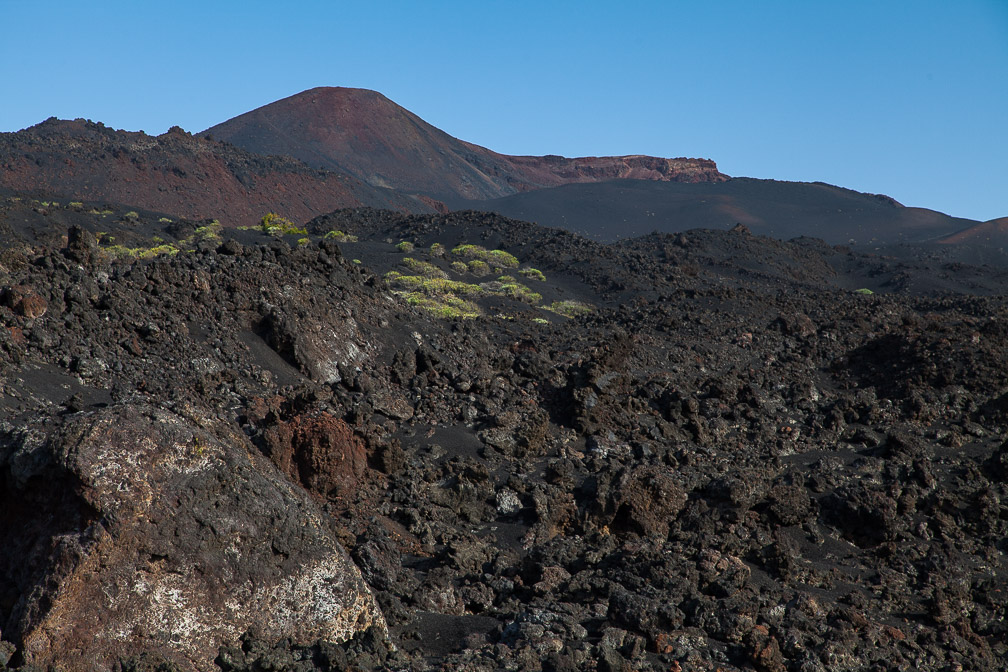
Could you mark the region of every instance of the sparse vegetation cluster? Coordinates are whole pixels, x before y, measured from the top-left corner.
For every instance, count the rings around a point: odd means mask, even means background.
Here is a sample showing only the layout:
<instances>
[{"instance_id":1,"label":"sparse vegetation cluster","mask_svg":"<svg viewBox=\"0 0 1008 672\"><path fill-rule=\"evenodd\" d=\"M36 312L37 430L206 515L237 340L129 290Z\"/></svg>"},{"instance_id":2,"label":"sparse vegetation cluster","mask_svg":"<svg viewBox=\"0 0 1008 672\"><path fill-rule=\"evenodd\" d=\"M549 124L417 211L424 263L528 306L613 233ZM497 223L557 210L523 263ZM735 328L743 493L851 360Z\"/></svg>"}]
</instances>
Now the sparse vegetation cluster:
<instances>
[{"instance_id":1,"label":"sparse vegetation cluster","mask_svg":"<svg viewBox=\"0 0 1008 672\"><path fill-rule=\"evenodd\" d=\"M574 300L561 300L552 302L549 306L542 306L549 311L567 317L571 318L587 314L593 312L594 308L589 304Z\"/></svg>"},{"instance_id":2,"label":"sparse vegetation cluster","mask_svg":"<svg viewBox=\"0 0 1008 672\"><path fill-rule=\"evenodd\" d=\"M322 237L326 240L330 240L339 243L354 243L358 242L358 237L354 235L348 234L340 230L331 230Z\"/></svg>"},{"instance_id":3,"label":"sparse vegetation cluster","mask_svg":"<svg viewBox=\"0 0 1008 672\"><path fill-rule=\"evenodd\" d=\"M268 212L262 219L259 227L261 231L270 235L278 236L285 235L292 235L307 236L307 231L305 228L296 226L292 221L273 212Z\"/></svg>"},{"instance_id":4,"label":"sparse vegetation cluster","mask_svg":"<svg viewBox=\"0 0 1008 672\"><path fill-rule=\"evenodd\" d=\"M515 268L519 265L518 259L513 255L503 250L488 250L481 246L473 244L461 244L452 249L452 254L465 258L481 260L496 269Z\"/></svg>"},{"instance_id":5,"label":"sparse vegetation cluster","mask_svg":"<svg viewBox=\"0 0 1008 672\"><path fill-rule=\"evenodd\" d=\"M543 299L542 294L533 290L512 274L501 274L495 279L479 282L469 282L465 278L453 279L449 277L449 271L461 276L467 275L479 279L509 268L523 279L543 282L547 279L540 270L529 267L521 268L518 258L505 250L490 250L474 244L461 244L451 249L452 258L444 269L437 261L445 264L446 249L439 243L435 243L426 250L428 260L417 258L425 252L410 241L400 241L395 247L397 251L407 251L415 254L401 258L400 265L409 271L391 270L383 276L394 292L411 305L423 308L440 317L451 318L475 318L482 314L475 300L490 297L502 297L544 309L566 317L572 317L593 310L589 305L575 301L555 302L549 306L540 306ZM541 324L549 322L544 318L537 318L536 323Z\"/></svg>"}]
</instances>

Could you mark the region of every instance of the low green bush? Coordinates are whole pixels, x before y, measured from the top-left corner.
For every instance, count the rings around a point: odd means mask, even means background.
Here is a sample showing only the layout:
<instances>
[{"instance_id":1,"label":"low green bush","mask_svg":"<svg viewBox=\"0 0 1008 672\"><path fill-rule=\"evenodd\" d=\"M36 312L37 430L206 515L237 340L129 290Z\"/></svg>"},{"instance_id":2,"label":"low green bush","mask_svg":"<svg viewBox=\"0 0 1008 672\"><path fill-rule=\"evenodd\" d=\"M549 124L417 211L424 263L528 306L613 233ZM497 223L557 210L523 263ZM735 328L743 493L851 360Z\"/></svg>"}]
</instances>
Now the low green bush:
<instances>
[{"instance_id":1,"label":"low green bush","mask_svg":"<svg viewBox=\"0 0 1008 672\"><path fill-rule=\"evenodd\" d=\"M358 242L358 237L339 230L333 230L326 233L323 237L326 240L331 240L340 243L354 243Z\"/></svg>"},{"instance_id":2,"label":"low green bush","mask_svg":"<svg viewBox=\"0 0 1008 672\"><path fill-rule=\"evenodd\" d=\"M259 226L260 230L265 233L276 236L293 234L294 235L307 236L307 230L302 227L297 227L292 221L273 212L268 212L262 219Z\"/></svg>"},{"instance_id":3,"label":"low green bush","mask_svg":"<svg viewBox=\"0 0 1008 672\"><path fill-rule=\"evenodd\" d=\"M543 306L544 309L570 318L593 312L594 307L589 304L583 302L572 300L562 300L560 301L555 301L548 306Z\"/></svg>"},{"instance_id":4,"label":"low green bush","mask_svg":"<svg viewBox=\"0 0 1008 672\"><path fill-rule=\"evenodd\" d=\"M528 267L519 270L519 274L528 279L532 280L541 281L545 281L546 279L545 275L539 270L535 268Z\"/></svg>"},{"instance_id":5,"label":"low green bush","mask_svg":"<svg viewBox=\"0 0 1008 672\"><path fill-rule=\"evenodd\" d=\"M513 255L503 250L487 250L481 246L473 244L461 244L452 249L452 254L466 258L471 258L483 261L491 265L503 268L513 268L519 265L518 259Z\"/></svg>"},{"instance_id":6,"label":"low green bush","mask_svg":"<svg viewBox=\"0 0 1008 672\"><path fill-rule=\"evenodd\" d=\"M448 276L446 272L431 263L420 260L410 257L404 257L401 263L408 267L413 273L430 278L447 278Z\"/></svg>"}]
</instances>

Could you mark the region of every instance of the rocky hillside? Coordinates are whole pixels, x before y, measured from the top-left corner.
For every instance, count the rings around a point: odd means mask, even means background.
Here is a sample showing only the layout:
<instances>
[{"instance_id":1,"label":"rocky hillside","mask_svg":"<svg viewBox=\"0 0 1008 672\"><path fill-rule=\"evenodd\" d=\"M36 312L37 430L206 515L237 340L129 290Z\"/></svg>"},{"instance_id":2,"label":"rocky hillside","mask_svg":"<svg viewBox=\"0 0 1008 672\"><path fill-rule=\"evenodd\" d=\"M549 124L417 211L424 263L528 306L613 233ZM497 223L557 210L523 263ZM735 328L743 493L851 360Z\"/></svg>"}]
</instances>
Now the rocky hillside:
<instances>
[{"instance_id":1,"label":"rocky hillside","mask_svg":"<svg viewBox=\"0 0 1008 672\"><path fill-rule=\"evenodd\" d=\"M243 231L116 210L98 212L10 195L0 216L9 245L0 257L0 668L125 670L712 670L768 672L885 669L1000 671L1007 656L1008 380L1008 278L982 269L862 254L809 239L783 242L736 230L655 234L611 245L485 213L420 216L365 209L340 210L315 219L305 227Z\"/></svg>"},{"instance_id":2,"label":"rocky hillside","mask_svg":"<svg viewBox=\"0 0 1008 672\"><path fill-rule=\"evenodd\" d=\"M204 133L256 153L293 156L312 166L342 171L372 185L391 188L411 194L421 193L452 204L460 199L480 200L564 184L627 178L682 182L724 181L714 162L706 159L670 159L642 156L566 158L557 156L525 157L503 155L474 144L458 140L374 91L336 87L320 87L280 100L209 128Z\"/></svg>"},{"instance_id":3,"label":"rocky hillside","mask_svg":"<svg viewBox=\"0 0 1008 672\"><path fill-rule=\"evenodd\" d=\"M19 132L0 134L0 186L15 190L34 191L59 200L117 203L189 218L214 218L229 225L251 225L272 210L303 221L334 208L364 205L422 212L433 211L426 203L370 186L345 174L314 169L292 158L258 156L229 145L192 136L177 127L156 138L142 133L113 130L97 122L50 120Z\"/></svg>"}]
</instances>

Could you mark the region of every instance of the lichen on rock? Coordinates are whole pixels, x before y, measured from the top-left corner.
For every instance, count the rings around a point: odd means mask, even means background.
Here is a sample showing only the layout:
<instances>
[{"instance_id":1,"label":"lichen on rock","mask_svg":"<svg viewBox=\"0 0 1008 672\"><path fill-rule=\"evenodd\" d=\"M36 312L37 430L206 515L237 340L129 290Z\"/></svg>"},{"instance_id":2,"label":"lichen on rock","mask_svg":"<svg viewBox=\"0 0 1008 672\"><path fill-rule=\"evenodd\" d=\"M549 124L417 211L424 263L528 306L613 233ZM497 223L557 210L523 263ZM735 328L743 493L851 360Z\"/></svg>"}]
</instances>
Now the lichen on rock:
<instances>
[{"instance_id":1,"label":"lichen on rock","mask_svg":"<svg viewBox=\"0 0 1008 672\"><path fill-rule=\"evenodd\" d=\"M234 642L249 629L264 637L302 642L344 640L375 625L384 630L384 619L355 565L334 537L313 500L284 477L237 432L191 409L179 411L157 406L123 404L75 418L50 444L54 460L78 485L78 492L93 512L86 526L52 543L75 546L77 553L67 554L46 585L35 587L20 623L26 662L41 666L57 663L77 669L108 669L122 658L156 649L182 669L209 670L220 646Z\"/></svg>"}]
</instances>

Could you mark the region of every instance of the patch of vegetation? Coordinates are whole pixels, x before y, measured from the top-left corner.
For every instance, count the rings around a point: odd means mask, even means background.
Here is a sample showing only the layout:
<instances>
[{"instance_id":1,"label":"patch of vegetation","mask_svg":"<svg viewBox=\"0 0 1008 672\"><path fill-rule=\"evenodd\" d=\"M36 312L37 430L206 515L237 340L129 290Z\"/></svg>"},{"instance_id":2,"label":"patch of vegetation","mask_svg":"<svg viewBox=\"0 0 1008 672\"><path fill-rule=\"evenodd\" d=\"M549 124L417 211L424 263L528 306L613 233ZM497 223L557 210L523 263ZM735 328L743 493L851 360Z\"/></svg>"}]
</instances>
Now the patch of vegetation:
<instances>
[{"instance_id":1,"label":"patch of vegetation","mask_svg":"<svg viewBox=\"0 0 1008 672\"><path fill-rule=\"evenodd\" d=\"M287 235L292 235L307 236L307 231L305 228L296 226L292 221L273 212L268 212L262 219L259 226L260 230L265 233L276 236Z\"/></svg>"},{"instance_id":2,"label":"patch of vegetation","mask_svg":"<svg viewBox=\"0 0 1008 672\"><path fill-rule=\"evenodd\" d=\"M67 208L68 207L75 210L79 210L83 209L83 203L81 202L74 201L69 203L68 204Z\"/></svg>"},{"instance_id":3,"label":"patch of vegetation","mask_svg":"<svg viewBox=\"0 0 1008 672\"><path fill-rule=\"evenodd\" d=\"M358 237L339 230L333 230L326 233L323 237L324 240L331 240L340 243L354 243L358 242Z\"/></svg>"},{"instance_id":4,"label":"patch of vegetation","mask_svg":"<svg viewBox=\"0 0 1008 672\"><path fill-rule=\"evenodd\" d=\"M415 274L429 278L448 278L447 273L433 264L410 257L404 257L401 263L408 267Z\"/></svg>"},{"instance_id":5,"label":"patch of vegetation","mask_svg":"<svg viewBox=\"0 0 1008 672\"><path fill-rule=\"evenodd\" d=\"M484 288L479 285L453 280L443 277L430 277L419 275L404 275L394 270L387 273L384 277L391 285L414 291L420 291L432 296L451 294L469 296L478 296L486 292Z\"/></svg>"},{"instance_id":6,"label":"patch of vegetation","mask_svg":"<svg viewBox=\"0 0 1008 672\"><path fill-rule=\"evenodd\" d=\"M480 316L481 312L478 306L472 302L453 295L430 296L421 292L400 292L399 295L403 297L408 304L422 308L430 312L435 316L444 319L473 319Z\"/></svg>"},{"instance_id":7,"label":"patch of vegetation","mask_svg":"<svg viewBox=\"0 0 1008 672\"><path fill-rule=\"evenodd\" d=\"M482 277L488 275L491 271L490 266L482 260L477 259L468 262L467 268L470 273L478 277Z\"/></svg>"},{"instance_id":8,"label":"patch of vegetation","mask_svg":"<svg viewBox=\"0 0 1008 672\"><path fill-rule=\"evenodd\" d=\"M855 292L860 294L867 295L873 295L874 293L873 291L867 288L860 288L855 290Z\"/></svg>"},{"instance_id":9,"label":"patch of vegetation","mask_svg":"<svg viewBox=\"0 0 1008 672\"><path fill-rule=\"evenodd\" d=\"M135 211L129 211L123 215L123 219L131 221L135 221L139 219L139 213Z\"/></svg>"},{"instance_id":10,"label":"patch of vegetation","mask_svg":"<svg viewBox=\"0 0 1008 672\"><path fill-rule=\"evenodd\" d=\"M307 245L310 243L310 238L306 237L302 237L297 240L297 242L298 246L302 246Z\"/></svg>"},{"instance_id":11,"label":"patch of vegetation","mask_svg":"<svg viewBox=\"0 0 1008 672\"><path fill-rule=\"evenodd\" d=\"M549 320L539 317L535 317L532 321L537 324L543 325L547 325L549 324Z\"/></svg>"},{"instance_id":12,"label":"patch of vegetation","mask_svg":"<svg viewBox=\"0 0 1008 672\"><path fill-rule=\"evenodd\" d=\"M209 224L197 227L195 230L194 236L202 240L211 240L220 238L219 232L221 225L219 221L215 219L210 222Z\"/></svg>"},{"instance_id":13,"label":"patch of vegetation","mask_svg":"<svg viewBox=\"0 0 1008 672\"><path fill-rule=\"evenodd\" d=\"M159 223L161 223L165 224L169 224L173 223L173 219L166 217L162 217L158 219Z\"/></svg>"},{"instance_id":14,"label":"patch of vegetation","mask_svg":"<svg viewBox=\"0 0 1008 672\"><path fill-rule=\"evenodd\" d=\"M518 270L520 275L528 279L532 280L541 281L545 281L546 279L545 275L539 270L535 268L528 267Z\"/></svg>"},{"instance_id":15,"label":"patch of vegetation","mask_svg":"<svg viewBox=\"0 0 1008 672\"><path fill-rule=\"evenodd\" d=\"M487 263L500 268L516 268L519 264L518 259L513 255L503 250L496 249L492 250L487 250L482 246L471 244L461 244L452 249L452 254L467 258L471 258L481 260Z\"/></svg>"},{"instance_id":16,"label":"patch of vegetation","mask_svg":"<svg viewBox=\"0 0 1008 672\"><path fill-rule=\"evenodd\" d=\"M594 307L589 304L583 302L572 300L563 300L559 301L555 301L548 306L542 306L546 310L571 318L589 313L594 311Z\"/></svg>"},{"instance_id":17,"label":"patch of vegetation","mask_svg":"<svg viewBox=\"0 0 1008 672\"><path fill-rule=\"evenodd\" d=\"M180 249L176 246L172 244L162 244L149 247L136 247L132 248L121 245L111 245L102 249L103 253L114 258L122 259L126 258L143 259L148 259L164 255L174 255L179 253Z\"/></svg>"},{"instance_id":18,"label":"patch of vegetation","mask_svg":"<svg viewBox=\"0 0 1008 672\"><path fill-rule=\"evenodd\" d=\"M542 295L533 291L524 285L515 281L511 277L510 281L501 281L500 293L510 298L534 305L539 303L542 299ZM502 276L506 278L510 276Z\"/></svg>"},{"instance_id":19,"label":"patch of vegetation","mask_svg":"<svg viewBox=\"0 0 1008 672\"><path fill-rule=\"evenodd\" d=\"M493 272L500 273L505 268L517 270L516 275L502 274L495 280L478 284L450 279L446 271L434 263L412 256L405 256L400 263L409 269L408 273L397 270L390 271L384 277L397 295L410 298L414 305L421 305L437 315L451 317L476 317L481 311L472 300L485 296L499 296L532 305L541 304L542 296L518 280L517 275L542 281L546 278L539 270L527 268L518 270L519 260L504 250L488 250L478 245L462 244L452 248L451 252L456 258L450 262L450 270L460 274L469 273L477 277L484 277ZM434 242L426 251L432 258L446 255L446 246ZM401 241L395 248L401 251L412 251L417 248L408 241Z\"/></svg>"}]
</instances>

